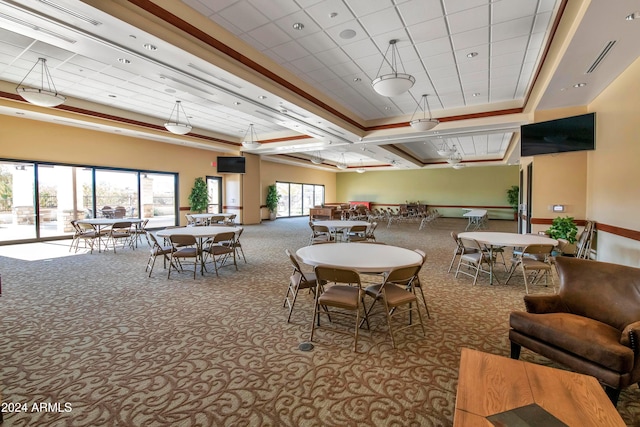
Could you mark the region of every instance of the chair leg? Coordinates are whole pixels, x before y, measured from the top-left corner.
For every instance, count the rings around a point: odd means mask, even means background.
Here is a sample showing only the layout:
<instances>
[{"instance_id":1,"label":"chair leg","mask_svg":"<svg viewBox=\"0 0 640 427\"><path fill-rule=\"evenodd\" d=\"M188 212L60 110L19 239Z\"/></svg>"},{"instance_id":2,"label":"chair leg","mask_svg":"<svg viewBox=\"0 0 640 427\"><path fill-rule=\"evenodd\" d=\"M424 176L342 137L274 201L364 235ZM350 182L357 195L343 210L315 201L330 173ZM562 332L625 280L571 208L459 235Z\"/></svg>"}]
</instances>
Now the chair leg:
<instances>
[{"instance_id":1,"label":"chair leg","mask_svg":"<svg viewBox=\"0 0 640 427\"><path fill-rule=\"evenodd\" d=\"M521 265L522 270L523 274L524 281L526 294L528 295L529 294L528 285L526 270L524 267L524 265Z\"/></svg>"},{"instance_id":2,"label":"chair leg","mask_svg":"<svg viewBox=\"0 0 640 427\"><path fill-rule=\"evenodd\" d=\"M425 308L428 318L431 319L430 314L425 297L421 286L417 287L418 290L419 289ZM414 287L414 293L416 288L416 287ZM417 303L416 304L417 306Z\"/></svg>"},{"instance_id":3,"label":"chair leg","mask_svg":"<svg viewBox=\"0 0 640 427\"><path fill-rule=\"evenodd\" d=\"M513 342L512 340L511 342L510 355L511 359L519 360L521 349L521 345Z\"/></svg>"},{"instance_id":4,"label":"chair leg","mask_svg":"<svg viewBox=\"0 0 640 427\"><path fill-rule=\"evenodd\" d=\"M449 268L447 272L450 273L456 258L459 254L458 250L457 248L453 255Z\"/></svg>"}]
</instances>

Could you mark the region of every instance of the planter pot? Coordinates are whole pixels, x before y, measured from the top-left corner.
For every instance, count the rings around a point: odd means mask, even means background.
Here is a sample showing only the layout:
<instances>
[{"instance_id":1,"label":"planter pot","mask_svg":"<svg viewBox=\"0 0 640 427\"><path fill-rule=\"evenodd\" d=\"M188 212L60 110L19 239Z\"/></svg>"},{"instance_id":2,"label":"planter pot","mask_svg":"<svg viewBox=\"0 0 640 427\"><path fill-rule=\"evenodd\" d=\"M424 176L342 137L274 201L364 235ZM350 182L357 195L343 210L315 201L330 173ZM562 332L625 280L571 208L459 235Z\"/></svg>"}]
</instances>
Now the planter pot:
<instances>
[{"instance_id":1,"label":"planter pot","mask_svg":"<svg viewBox=\"0 0 640 427\"><path fill-rule=\"evenodd\" d=\"M269 214L269 219L273 221L276 220L277 213L274 211L270 211Z\"/></svg>"}]
</instances>

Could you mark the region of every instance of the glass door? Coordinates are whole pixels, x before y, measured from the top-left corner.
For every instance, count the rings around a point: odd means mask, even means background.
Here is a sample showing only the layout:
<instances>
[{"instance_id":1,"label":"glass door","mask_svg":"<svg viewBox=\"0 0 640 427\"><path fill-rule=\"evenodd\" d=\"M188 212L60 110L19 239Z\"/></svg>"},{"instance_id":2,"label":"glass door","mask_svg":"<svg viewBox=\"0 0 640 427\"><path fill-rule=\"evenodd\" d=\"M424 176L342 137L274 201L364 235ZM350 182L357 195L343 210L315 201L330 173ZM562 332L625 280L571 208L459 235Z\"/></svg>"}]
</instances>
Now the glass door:
<instances>
[{"instance_id":1,"label":"glass door","mask_svg":"<svg viewBox=\"0 0 640 427\"><path fill-rule=\"evenodd\" d=\"M24 239L36 239L36 231L35 180L34 163L0 162L0 241L10 241Z\"/></svg>"},{"instance_id":2,"label":"glass door","mask_svg":"<svg viewBox=\"0 0 640 427\"><path fill-rule=\"evenodd\" d=\"M207 176L207 180L208 202L208 206L207 213L223 213L222 198L222 177L215 177Z\"/></svg>"}]
</instances>

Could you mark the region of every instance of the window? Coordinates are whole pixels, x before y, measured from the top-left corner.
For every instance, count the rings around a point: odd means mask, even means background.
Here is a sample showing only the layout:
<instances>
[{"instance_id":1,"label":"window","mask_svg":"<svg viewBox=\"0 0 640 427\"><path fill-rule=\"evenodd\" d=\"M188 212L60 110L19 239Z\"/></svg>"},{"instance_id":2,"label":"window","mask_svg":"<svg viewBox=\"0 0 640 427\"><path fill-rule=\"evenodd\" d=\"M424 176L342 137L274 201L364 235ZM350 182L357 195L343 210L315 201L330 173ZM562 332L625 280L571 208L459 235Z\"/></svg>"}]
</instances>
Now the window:
<instances>
[{"instance_id":1,"label":"window","mask_svg":"<svg viewBox=\"0 0 640 427\"><path fill-rule=\"evenodd\" d=\"M322 205L324 202L324 185L307 184L280 182L275 182L280 196L277 213L277 217L284 217L308 215L310 208L316 205Z\"/></svg>"},{"instance_id":2,"label":"window","mask_svg":"<svg viewBox=\"0 0 640 427\"><path fill-rule=\"evenodd\" d=\"M71 220L96 217L129 217L149 219L149 228L175 225L177 216L177 174L169 173L122 170L32 162L0 161L0 243L62 238L72 234Z\"/></svg>"}]
</instances>

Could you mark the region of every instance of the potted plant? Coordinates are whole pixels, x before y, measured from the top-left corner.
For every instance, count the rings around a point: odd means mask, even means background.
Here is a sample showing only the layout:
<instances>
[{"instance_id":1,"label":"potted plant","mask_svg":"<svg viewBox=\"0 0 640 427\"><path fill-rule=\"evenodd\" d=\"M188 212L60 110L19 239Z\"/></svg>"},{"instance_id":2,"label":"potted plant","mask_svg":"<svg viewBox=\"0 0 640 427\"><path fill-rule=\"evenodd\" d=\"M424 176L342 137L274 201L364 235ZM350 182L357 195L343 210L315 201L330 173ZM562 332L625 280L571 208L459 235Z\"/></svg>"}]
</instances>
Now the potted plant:
<instances>
[{"instance_id":1,"label":"potted plant","mask_svg":"<svg viewBox=\"0 0 640 427\"><path fill-rule=\"evenodd\" d=\"M514 210L514 220L517 220L517 215L519 204L519 187L515 185L514 185L507 189L507 199L508 203Z\"/></svg>"},{"instance_id":2,"label":"potted plant","mask_svg":"<svg viewBox=\"0 0 640 427\"><path fill-rule=\"evenodd\" d=\"M197 213L201 213L207 210L208 204L208 196L207 187L206 183L202 177L197 177L194 182L190 195L188 197L188 201L191 207L191 211Z\"/></svg>"},{"instance_id":3,"label":"potted plant","mask_svg":"<svg viewBox=\"0 0 640 427\"><path fill-rule=\"evenodd\" d=\"M578 229L574 222L574 217L555 217L550 228L544 232L550 236L550 237L559 241L558 247L562 250L563 253L571 253L575 252L575 243Z\"/></svg>"},{"instance_id":4,"label":"potted plant","mask_svg":"<svg viewBox=\"0 0 640 427\"><path fill-rule=\"evenodd\" d=\"M278 193L276 185L273 184L268 186L266 200L266 206L270 213L270 220L275 220L276 218L277 209L280 196Z\"/></svg>"}]
</instances>

